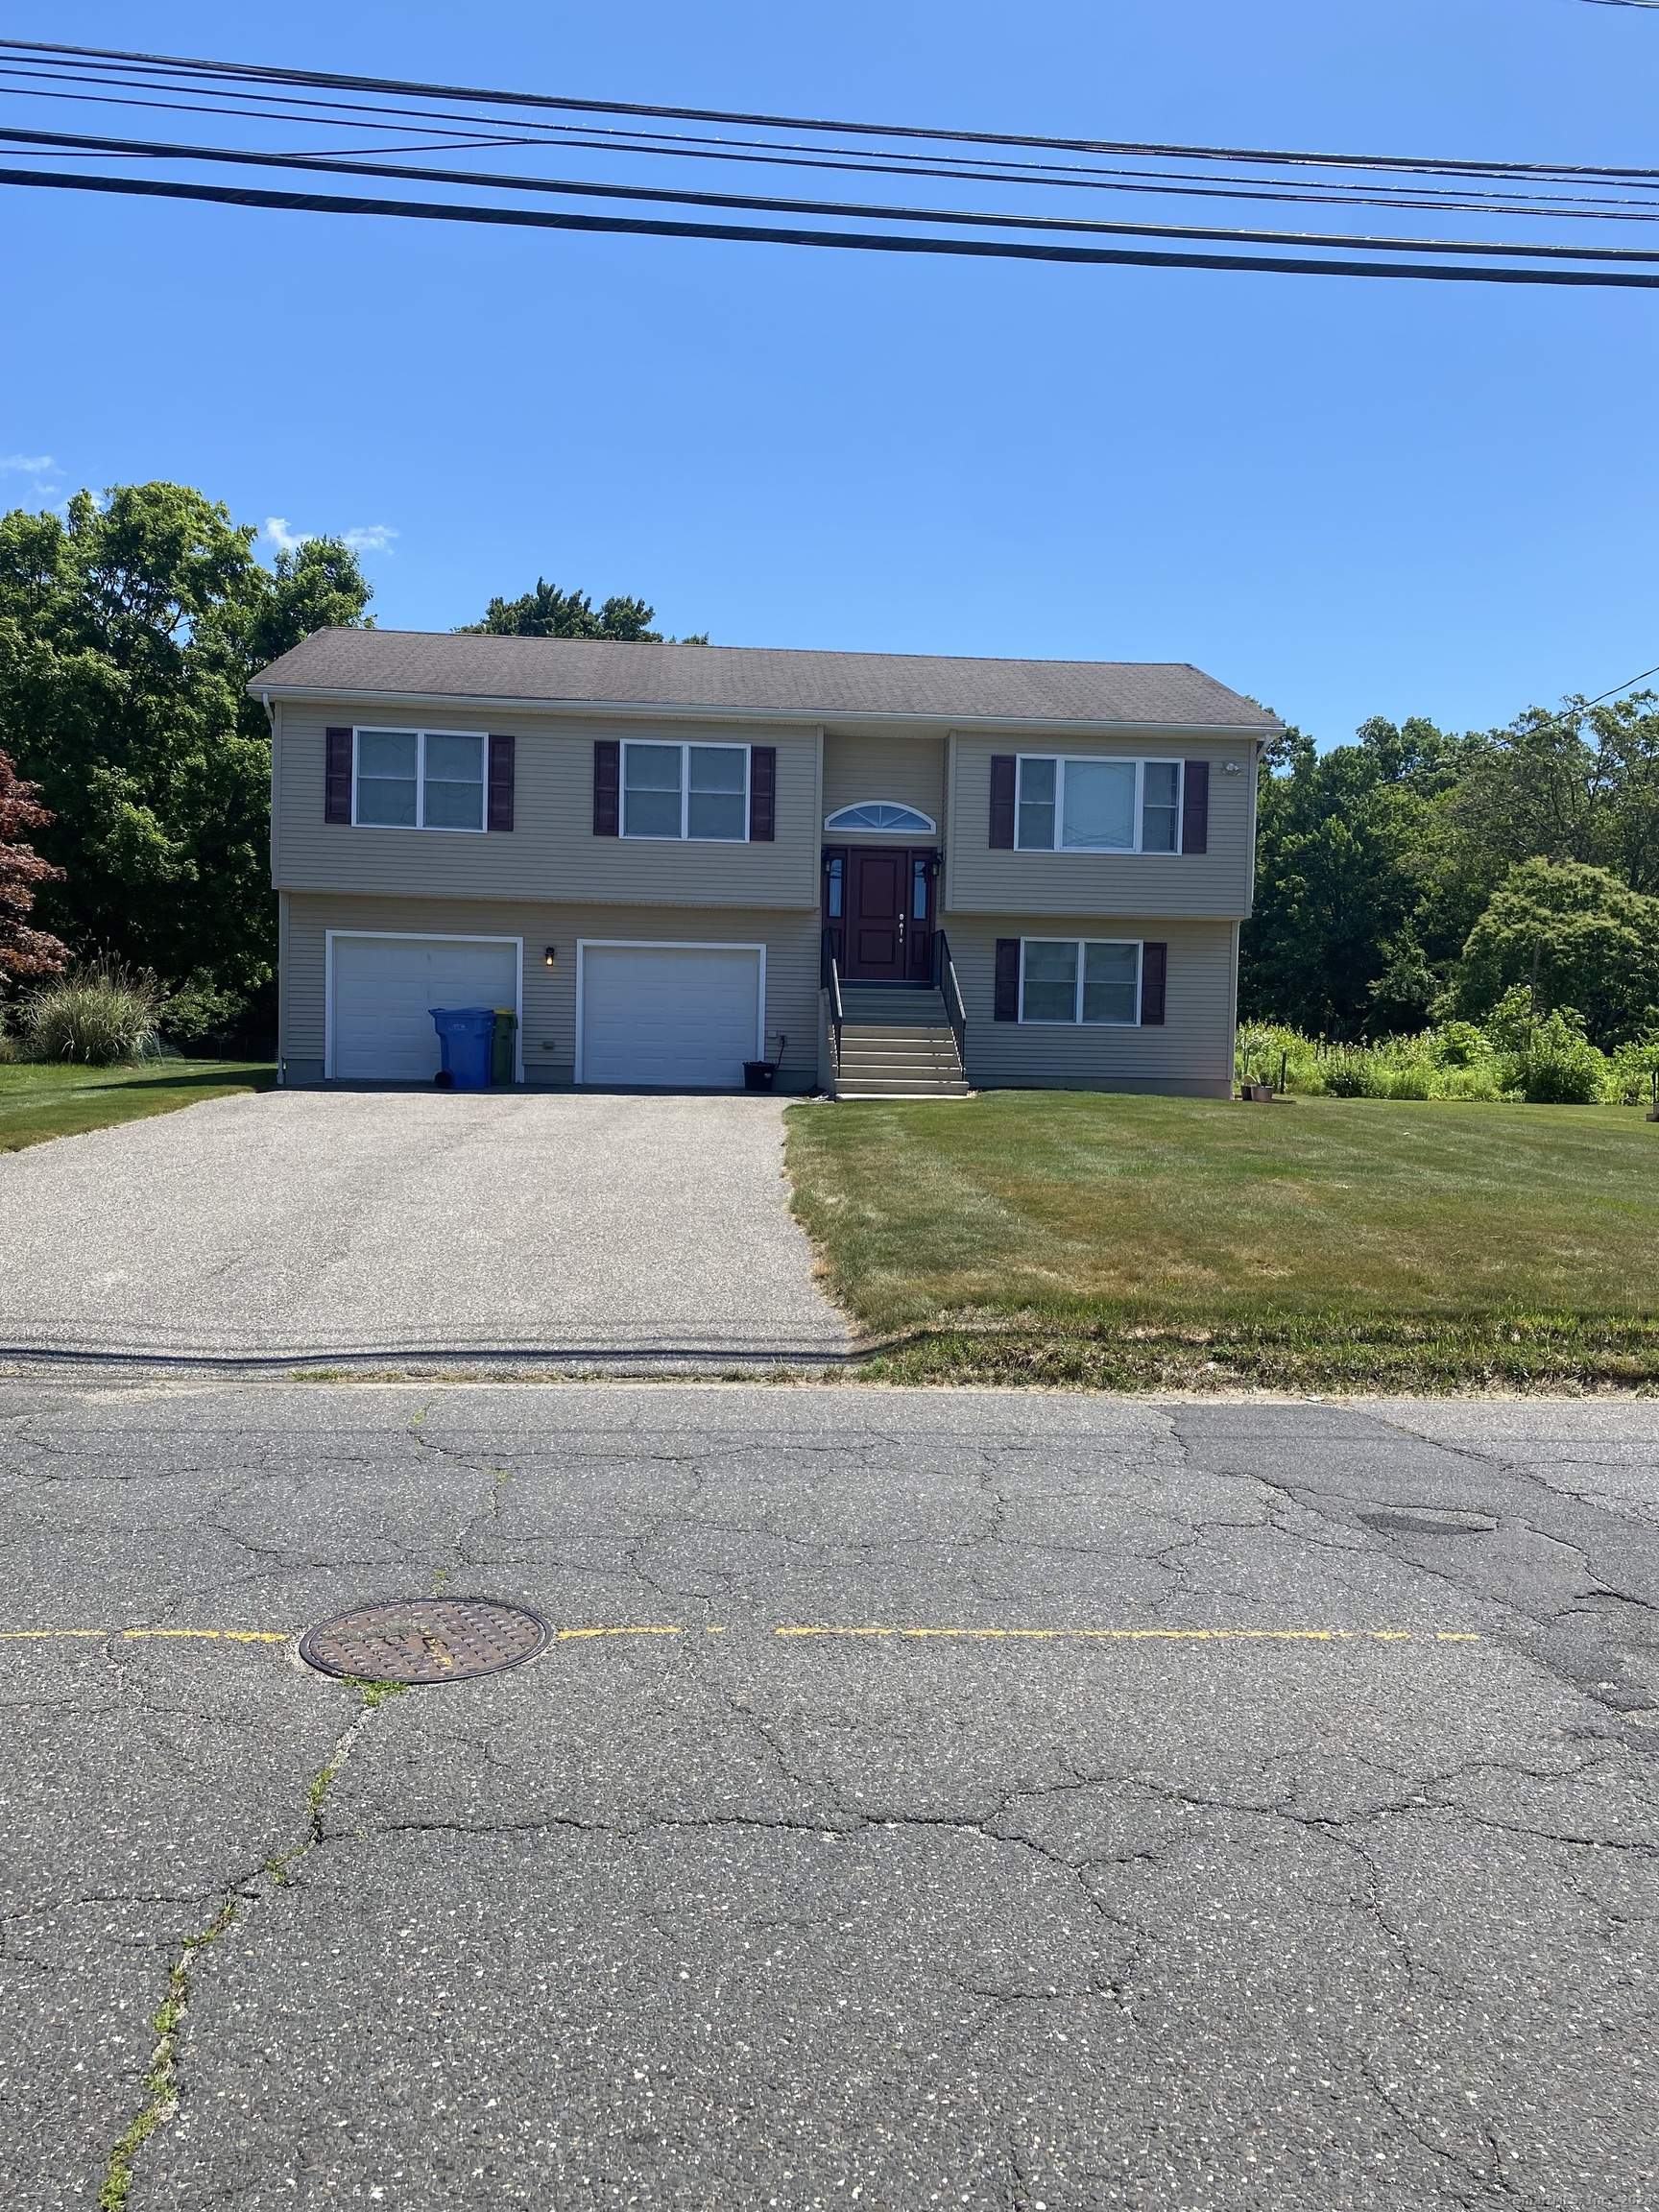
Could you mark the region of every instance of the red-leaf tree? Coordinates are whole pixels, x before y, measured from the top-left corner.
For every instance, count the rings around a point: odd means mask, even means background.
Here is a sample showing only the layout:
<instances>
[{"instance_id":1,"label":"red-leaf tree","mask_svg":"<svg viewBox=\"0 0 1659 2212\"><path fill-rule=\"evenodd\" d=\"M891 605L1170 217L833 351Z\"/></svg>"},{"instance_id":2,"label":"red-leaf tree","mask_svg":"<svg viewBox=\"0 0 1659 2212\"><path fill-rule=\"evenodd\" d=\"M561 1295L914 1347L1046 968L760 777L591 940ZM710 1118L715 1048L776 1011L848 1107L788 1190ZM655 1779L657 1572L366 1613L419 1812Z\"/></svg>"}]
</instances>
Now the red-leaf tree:
<instances>
[{"instance_id":1,"label":"red-leaf tree","mask_svg":"<svg viewBox=\"0 0 1659 2212\"><path fill-rule=\"evenodd\" d=\"M48 825L54 816L36 802L39 785L19 779L8 755L0 750L0 990L10 979L60 974L69 959L67 948L56 937L27 925L37 884L62 880L64 872L42 859L22 837Z\"/></svg>"}]
</instances>

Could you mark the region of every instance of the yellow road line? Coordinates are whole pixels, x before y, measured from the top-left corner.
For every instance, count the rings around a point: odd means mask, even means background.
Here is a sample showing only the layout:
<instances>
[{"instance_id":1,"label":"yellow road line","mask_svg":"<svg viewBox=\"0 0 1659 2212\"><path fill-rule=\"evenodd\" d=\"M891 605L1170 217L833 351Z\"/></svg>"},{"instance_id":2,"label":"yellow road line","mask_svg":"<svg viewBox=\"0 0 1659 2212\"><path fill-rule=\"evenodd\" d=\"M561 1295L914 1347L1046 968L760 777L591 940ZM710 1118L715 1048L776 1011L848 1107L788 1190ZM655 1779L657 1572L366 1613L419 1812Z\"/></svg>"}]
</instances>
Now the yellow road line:
<instances>
[{"instance_id":1,"label":"yellow road line","mask_svg":"<svg viewBox=\"0 0 1659 2212\"><path fill-rule=\"evenodd\" d=\"M554 1634L557 1641L613 1637L657 1636L670 1637L687 1633L685 1629L678 1625L642 1625L638 1626L599 1626L557 1629Z\"/></svg>"},{"instance_id":2,"label":"yellow road line","mask_svg":"<svg viewBox=\"0 0 1659 2212\"><path fill-rule=\"evenodd\" d=\"M293 1631L262 1631L179 1627L100 1628L45 1628L0 1630L0 1641L31 1641L67 1639L122 1640L160 1639L220 1641L250 1644L286 1644Z\"/></svg>"},{"instance_id":3,"label":"yellow road line","mask_svg":"<svg viewBox=\"0 0 1659 2212\"><path fill-rule=\"evenodd\" d=\"M1390 1628L1098 1626L1091 1627L899 1626L877 1624L786 1624L772 1629L775 1639L877 1639L986 1642L1148 1642L1195 1643L1248 1642L1316 1644L1424 1642L1471 1643L1481 1640L1478 1632ZM282 1645L291 1641L295 1631L157 1626L154 1627L49 1627L0 1629L0 1641L108 1640L205 1641L251 1645ZM556 1628L556 1642L623 1638L676 1637L700 1631L678 1624L627 1624ZM729 1634L727 1626L703 1624L703 1634Z\"/></svg>"},{"instance_id":4,"label":"yellow road line","mask_svg":"<svg viewBox=\"0 0 1659 2212\"><path fill-rule=\"evenodd\" d=\"M779 1627L773 1632L780 1638L869 1638L1060 1641L1260 1641L1331 1643L1350 1641L1401 1642L1405 1641L1471 1642L1480 1640L1475 1632L1377 1629L1258 1627L1184 1628L1156 1626L1031 1628L981 1627L922 1627L805 1625Z\"/></svg>"}]
</instances>

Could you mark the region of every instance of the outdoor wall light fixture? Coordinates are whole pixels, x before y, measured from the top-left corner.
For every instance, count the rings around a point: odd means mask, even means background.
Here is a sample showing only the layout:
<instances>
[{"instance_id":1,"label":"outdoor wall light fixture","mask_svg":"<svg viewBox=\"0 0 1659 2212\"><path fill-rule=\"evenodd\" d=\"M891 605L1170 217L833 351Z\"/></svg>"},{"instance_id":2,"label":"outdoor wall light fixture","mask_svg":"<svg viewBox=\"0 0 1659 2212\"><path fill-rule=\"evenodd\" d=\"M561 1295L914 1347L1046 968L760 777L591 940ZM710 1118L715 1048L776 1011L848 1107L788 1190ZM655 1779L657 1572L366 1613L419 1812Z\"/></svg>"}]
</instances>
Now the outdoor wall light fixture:
<instances>
[{"instance_id":1,"label":"outdoor wall light fixture","mask_svg":"<svg viewBox=\"0 0 1659 2212\"><path fill-rule=\"evenodd\" d=\"M556 966L556 947L549 945L544 948L543 956L543 965L550 970Z\"/></svg>"},{"instance_id":2,"label":"outdoor wall light fixture","mask_svg":"<svg viewBox=\"0 0 1659 2212\"><path fill-rule=\"evenodd\" d=\"M1227 761L1222 764L1222 773L1231 776L1236 776L1241 773L1240 765L1235 761Z\"/></svg>"}]
</instances>

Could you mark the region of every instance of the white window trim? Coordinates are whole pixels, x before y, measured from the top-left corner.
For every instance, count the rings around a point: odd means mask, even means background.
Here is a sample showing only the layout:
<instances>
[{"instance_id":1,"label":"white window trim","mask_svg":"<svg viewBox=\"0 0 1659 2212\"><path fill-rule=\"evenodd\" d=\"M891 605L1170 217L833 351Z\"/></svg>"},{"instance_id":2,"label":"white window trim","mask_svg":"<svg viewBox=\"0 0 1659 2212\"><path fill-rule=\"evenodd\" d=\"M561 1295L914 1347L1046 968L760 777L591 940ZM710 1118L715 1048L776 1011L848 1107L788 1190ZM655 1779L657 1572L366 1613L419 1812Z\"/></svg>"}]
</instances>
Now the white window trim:
<instances>
[{"instance_id":1,"label":"white window trim","mask_svg":"<svg viewBox=\"0 0 1659 2212\"><path fill-rule=\"evenodd\" d=\"M1148 765L1175 766L1177 796L1174 845L1171 851L1156 851L1153 857L1167 858L1181 856L1184 834L1185 767L1183 760L1154 755L1127 761L1123 756L1108 755L1068 756L1018 754L1015 803L1015 850L1024 852L1039 852L1095 858L1143 853L1144 808L1144 771ZM1135 844L1122 846L1068 846L1057 842L1047 847L1029 847L1020 844L1021 793L1026 760L1054 761L1056 768L1054 821L1056 840L1060 837L1064 817L1064 790L1067 766L1074 761L1092 765L1101 761L1133 765L1136 771L1134 811Z\"/></svg>"},{"instance_id":2,"label":"white window trim","mask_svg":"<svg viewBox=\"0 0 1659 2212\"><path fill-rule=\"evenodd\" d=\"M335 1011L335 943L342 938L457 943L506 944L515 948L515 1083L524 1082L523 1048L523 1003L524 940L520 937L437 931L400 931L329 928L325 929L325 1080L333 1080L336 1056Z\"/></svg>"},{"instance_id":3,"label":"white window trim","mask_svg":"<svg viewBox=\"0 0 1659 2212\"><path fill-rule=\"evenodd\" d=\"M618 786L618 835L639 841L733 843L750 841L752 748L748 743L734 744L723 739L678 740L652 738L621 740ZM688 754L694 748L741 751L744 758L742 834L737 838L692 838L688 828L690 792ZM680 782L681 827L678 837L627 830L627 752L635 746L649 746L659 749L677 746L682 755Z\"/></svg>"},{"instance_id":4,"label":"white window trim","mask_svg":"<svg viewBox=\"0 0 1659 2212\"><path fill-rule=\"evenodd\" d=\"M853 803L838 808L826 817L824 828L827 834L887 837L910 837L921 834L937 835L937 824L920 808L897 800L871 799ZM878 830L843 824L842 817L859 807L883 805L901 806L918 817L917 826L899 829Z\"/></svg>"},{"instance_id":5,"label":"white window trim","mask_svg":"<svg viewBox=\"0 0 1659 2212\"><path fill-rule=\"evenodd\" d=\"M757 1033L754 1059L765 1057L767 949L764 943L741 943L727 941L577 939L577 951L573 1084L580 1086L584 1081L586 977L586 954L589 949L609 949L740 951L757 953Z\"/></svg>"},{"instance_id":6,"label":"white window trim","mask_svg":"<svg viewBox=\"0 0 1659 2212\"><path fill-rule=\"evenodd\" d=\"M488 832L490 775L489 737L479 732L442 730L403 730L391 723L352 727L351 825L373 830L405 832L412 830L433 833L479 834ZM416 787L416 824L363 823L358 818L359 737L364 733L414 734L417 739ZM427 825L424 820L425 777L425 748L428 735L468 738L481 745L481 818L476 830L457 825Z\"/></svg>"},{"instance_id":7,"label":"white window trim","mask_svg":"<svg viewBox=\"0 0 1659 2212\"><path fill-rule=\"evenodd\" d=\"M1052 936L1021 939L1021 960L1018 1020L1021 1025L1094 1028L1142 1026L1144 952L1144 940L1086 939L1072 940ZM1134 1021L1127 1022L1084 1022L1082 1012L1085 973L1085 948L1090 944L1108 945L1133 945L1137 952ZM1078 950L1074 992L1074 1011L1070 1020L1054 1021L1027 1017L1024 1010L1026 946L1033 943L1051 944L1072 943Z\"/></svg>"}]
</instances>

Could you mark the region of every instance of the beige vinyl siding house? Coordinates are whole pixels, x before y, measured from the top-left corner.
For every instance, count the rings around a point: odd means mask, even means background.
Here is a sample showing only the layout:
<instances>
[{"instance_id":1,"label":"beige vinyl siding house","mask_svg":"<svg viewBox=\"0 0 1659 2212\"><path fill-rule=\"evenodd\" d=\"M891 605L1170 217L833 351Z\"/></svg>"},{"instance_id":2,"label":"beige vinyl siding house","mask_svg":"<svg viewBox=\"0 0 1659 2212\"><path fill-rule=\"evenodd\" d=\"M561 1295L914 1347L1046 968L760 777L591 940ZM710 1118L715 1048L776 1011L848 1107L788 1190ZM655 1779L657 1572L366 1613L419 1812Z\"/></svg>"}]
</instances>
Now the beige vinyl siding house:
<instances>
[{"instance_id":1,"label":"beige vinyl siding house","mask_svg":"<svg viewBox=\"0 0 1659 2212\"><path fill-rule=\"evenodd\" d=\"M1250 910L1257 756L1278 724L1257 705L1185 664L1032 662L324 630L256 678L273 732L272 868L280 908L280 1058L283 1082L429 1082L438 1063L432 1005L505 1004L518 1016L517 1080L534 1085L704 1089L740 1087L746 1061L770 1064L778 1089L855 1094L1032 1085L1225 1095L1231 1087L1238 926Z\"/></svg>"}]
</instances>

